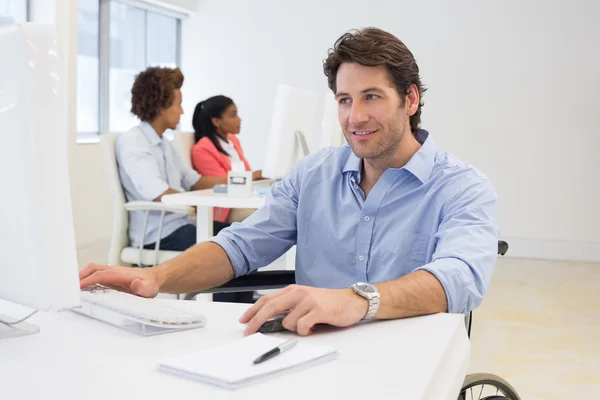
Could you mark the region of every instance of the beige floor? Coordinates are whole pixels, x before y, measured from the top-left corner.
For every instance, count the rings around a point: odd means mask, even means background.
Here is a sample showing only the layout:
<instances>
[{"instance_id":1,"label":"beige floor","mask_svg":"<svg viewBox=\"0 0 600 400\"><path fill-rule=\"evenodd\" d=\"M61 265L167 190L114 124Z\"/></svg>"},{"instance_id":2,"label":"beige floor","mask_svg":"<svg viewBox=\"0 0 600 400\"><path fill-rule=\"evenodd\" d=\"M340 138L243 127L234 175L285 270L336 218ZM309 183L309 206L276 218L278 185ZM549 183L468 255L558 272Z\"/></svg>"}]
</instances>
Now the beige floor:
<instances>
[{"instance_id":1,"label":"beige floor","mask_svg":"<svg viewBox=\"0 0 600 400\"><path fill-rule=\"evenodd\" d=\"M494 373L508 380L517 390L523 400L600 399L600 264L499 258L491 285L482 306L474 313L474 322L471 333L472 357L470 372L483 372Z\"/></svg>"}]
</instances>

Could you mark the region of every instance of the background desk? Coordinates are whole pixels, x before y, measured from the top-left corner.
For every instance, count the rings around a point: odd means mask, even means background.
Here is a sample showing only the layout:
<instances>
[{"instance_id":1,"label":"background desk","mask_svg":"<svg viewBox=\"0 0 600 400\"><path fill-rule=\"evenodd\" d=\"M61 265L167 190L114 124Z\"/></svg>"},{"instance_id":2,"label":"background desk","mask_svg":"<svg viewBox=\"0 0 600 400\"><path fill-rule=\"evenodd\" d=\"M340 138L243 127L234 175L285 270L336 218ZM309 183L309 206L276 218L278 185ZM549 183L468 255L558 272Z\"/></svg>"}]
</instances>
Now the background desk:
<instances>
[{"instance_id":1,"label":"background desk","mask_svg":"<svg viewBox=\"0 0 600 400\"><path fill-rule=\"evenodd\" d=\"M260 196L255 195L251 197L242 197L230 196L225 193L214 193L212 189L202 190L166 195L161 198L161 201L167 204L193 206L197 207L196 228L197 226L197 243L204 242L213 237L213 207L236 208L261 208L264 204L264 198Z\"/></svg>"},{"instance_id":2,"label":"background desk","mask_svg":"<svg viewBox=\"0 0 600 400\"><path fill-rule=\"evenodd\" d=\"M40 334L0 341L0 395L2 399L37 400L47 399L76 400L155 400L282 399L383 399L406 400L456 400L468 367L470 348L462 315L441 314L411 319L368 323L345 329L328 328L303 340L333 345L340 353L336 360L302 371L288 374L235 391L221 389L158 371L156 365L165 358L207 348L242 337L243 326L236 321L248 306L242 304L197 302L189 301L184 306L203 310L209 321L205 328L150 337L141 337L71 312L37 314L30 321L41 326Z\"/></svg>"},{"instance_id":3,"label":"background desk","mask_svg":"<svg viewBox=\"0 0 600 400\"><path fill-rule=\"evenodd\" d=\"M236 208L260 208L264 205L265 201L263 196L254 195L250 197L232 196L225 193L214 193L212 189L206 189L197 191L185 192L163 196L161 200L167 204L190 206L197 207L196 221L197 243L205 242L213 237L213 207ZM263 270L293 270L295 265L295 246L283 256L268 266Z\"/></svg>"}]
</instances>

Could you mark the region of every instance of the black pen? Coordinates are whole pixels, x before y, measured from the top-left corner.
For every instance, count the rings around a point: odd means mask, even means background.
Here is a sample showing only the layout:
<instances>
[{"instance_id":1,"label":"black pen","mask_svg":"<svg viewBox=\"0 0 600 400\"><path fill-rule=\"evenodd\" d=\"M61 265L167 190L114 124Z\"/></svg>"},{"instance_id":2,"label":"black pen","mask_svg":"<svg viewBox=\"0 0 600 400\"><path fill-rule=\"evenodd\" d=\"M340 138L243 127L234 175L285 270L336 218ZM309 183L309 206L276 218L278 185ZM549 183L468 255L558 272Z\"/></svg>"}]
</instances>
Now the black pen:
<instances>
[{"instance_id":1,"label":"black pen","mask_svg":"<svg viewBox=\"0 0 600 400\"><path fill-rule=\"evenodd\" d=\"M294 339L286 342L274 348L263 354L254 360L253 364L258 364L263 362L284 352L294 347L297 343L299 339Z\"/></svg>"}]
</instances>

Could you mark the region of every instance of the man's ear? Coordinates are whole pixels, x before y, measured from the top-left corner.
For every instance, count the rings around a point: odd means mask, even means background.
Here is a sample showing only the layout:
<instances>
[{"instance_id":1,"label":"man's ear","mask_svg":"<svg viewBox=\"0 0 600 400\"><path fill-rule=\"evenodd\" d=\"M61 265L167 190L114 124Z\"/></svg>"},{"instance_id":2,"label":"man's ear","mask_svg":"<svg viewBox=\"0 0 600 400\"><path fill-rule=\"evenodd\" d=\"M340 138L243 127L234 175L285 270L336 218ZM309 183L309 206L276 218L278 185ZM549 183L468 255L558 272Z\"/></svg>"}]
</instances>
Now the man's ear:
<instances>
[{"instance_id":1,"label":"man's ear","mask_svg":"<svg viewBox=\"0 0 600 400\"><path fill-rule=\"evenodd\" d=\"M406 106L407 112L409 116L413 116L416 112L418 108L420 101L420 97L418 91L417 86L413 84L409 88L408 93L406 97Z\"/></svg>"}]
</instances>

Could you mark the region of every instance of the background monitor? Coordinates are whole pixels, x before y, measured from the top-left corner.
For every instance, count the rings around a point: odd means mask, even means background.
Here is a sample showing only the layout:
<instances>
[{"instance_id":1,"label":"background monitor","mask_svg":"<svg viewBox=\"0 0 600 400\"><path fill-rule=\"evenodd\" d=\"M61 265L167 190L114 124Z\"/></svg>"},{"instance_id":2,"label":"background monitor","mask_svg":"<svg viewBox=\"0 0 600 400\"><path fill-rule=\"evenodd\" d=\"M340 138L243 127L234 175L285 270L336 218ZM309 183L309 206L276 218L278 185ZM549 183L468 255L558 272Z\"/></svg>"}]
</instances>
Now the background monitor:
<instances>
[{"instance_id":1,"label":"background monitor","mask_svg":"<svg viewBox=\"0 0 600 400\"><path fill-rule=\"evenodd\" d=\"M324 111L321 128L320 142L322 147L336 147L345 145L347 142L344 136L338 117L338 103L331 91L327 91L325 98Z\"/></svg>"},{"instance_id":2,"label":"background monitor","mask_svg":"<svg viewBox=\"0 0 600 400\"><path fill-rule=\"evenodd\" d=\"M268 178L281 179L303 156L307 155L309 150L307 142L307 138L312 134L319 97L318 92L311 90L296 88L285 85L278 85L273 111L271 131L269 138L265 163L262 175Z\"/></svg>"}]
</instances>

